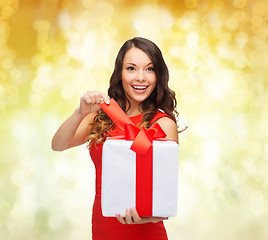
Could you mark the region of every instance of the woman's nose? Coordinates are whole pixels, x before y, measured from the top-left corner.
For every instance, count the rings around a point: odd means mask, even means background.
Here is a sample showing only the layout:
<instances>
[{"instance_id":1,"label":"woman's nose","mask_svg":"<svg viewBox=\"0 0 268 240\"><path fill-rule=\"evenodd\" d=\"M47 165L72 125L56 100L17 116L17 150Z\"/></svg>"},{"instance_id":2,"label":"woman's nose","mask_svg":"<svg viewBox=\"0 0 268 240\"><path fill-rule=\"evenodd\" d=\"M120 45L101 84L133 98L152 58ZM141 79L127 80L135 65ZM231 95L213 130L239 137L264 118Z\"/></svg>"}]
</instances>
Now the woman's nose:
<instances>
[{"instance_id":1,"label":"woman's nose","mask_svg":"<svg viewBox=\"0 0 268 240\"><path fill-rule=\"evenodd\" d=\"M137 73L137 80L142 82L142 81L146 80L144 78L144 74L143 70L139 70Z\"/></svg>"}]
</instances>

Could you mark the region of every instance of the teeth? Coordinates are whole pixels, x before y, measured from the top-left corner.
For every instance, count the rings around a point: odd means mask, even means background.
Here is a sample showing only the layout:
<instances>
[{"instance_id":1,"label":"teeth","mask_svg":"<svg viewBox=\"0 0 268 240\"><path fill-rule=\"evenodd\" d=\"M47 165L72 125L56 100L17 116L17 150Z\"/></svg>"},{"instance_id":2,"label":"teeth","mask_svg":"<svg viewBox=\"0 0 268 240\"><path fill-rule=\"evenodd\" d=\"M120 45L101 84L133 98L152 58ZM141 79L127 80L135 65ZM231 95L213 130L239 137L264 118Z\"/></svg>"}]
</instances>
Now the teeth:
<instances>
[{"instance_id":1,"label":"teeth","mask_svg":"<svg viewBox=\"0 0 268 240\"><path fill-rule=\"evenodd\" d=\"M139 90L143 90L147 88L147 86L132 86L133 88Z\"/></svg>"}]
</instances>

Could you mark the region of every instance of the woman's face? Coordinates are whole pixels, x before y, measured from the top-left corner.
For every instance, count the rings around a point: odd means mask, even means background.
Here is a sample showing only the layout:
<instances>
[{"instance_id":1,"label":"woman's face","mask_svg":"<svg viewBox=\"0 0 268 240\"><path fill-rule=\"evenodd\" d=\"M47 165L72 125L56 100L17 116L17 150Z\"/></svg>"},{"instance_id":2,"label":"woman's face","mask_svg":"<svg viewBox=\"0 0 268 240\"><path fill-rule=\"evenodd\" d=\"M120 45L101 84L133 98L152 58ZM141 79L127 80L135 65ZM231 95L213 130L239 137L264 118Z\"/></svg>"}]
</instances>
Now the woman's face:
<instances>
[{"instance_id":1,"label":"woman's face","mask_svg":"<svg viewBox=\"0 0 268 240\"><path fill-rule=\"evenodd\" d=\"M156 85L156 75L154 70L154 66L149 56L139 48L133 47L127 51L125 55L123 60L122 75L122 85L126 96L130 102L132 107L142 102L148 98L153 91Z\"/></svg>"}]
</instances>

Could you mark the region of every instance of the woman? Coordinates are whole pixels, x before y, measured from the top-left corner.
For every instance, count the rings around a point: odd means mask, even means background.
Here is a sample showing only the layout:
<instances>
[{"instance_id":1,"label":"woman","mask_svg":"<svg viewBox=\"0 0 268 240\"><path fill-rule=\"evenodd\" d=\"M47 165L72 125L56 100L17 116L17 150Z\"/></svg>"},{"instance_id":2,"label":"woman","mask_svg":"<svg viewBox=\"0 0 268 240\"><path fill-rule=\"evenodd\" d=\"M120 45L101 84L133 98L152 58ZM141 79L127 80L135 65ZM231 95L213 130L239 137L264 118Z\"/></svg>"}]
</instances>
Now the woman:
<instances>
[{"instance_id":1,"label":"woman","mask_svg":"<svg viewBox=\"0 0 268 240\"><path fill-rule=\"evenodd\" d=\"M139 127L143 126L147 129L154 124L158 123L166 133L168 138L171 138L178 143L178 134L175 115L174 116L176 104L175 93L168 86L169 74L160 49L152 42L146 39L137 37L125 42L121 48L116 59L114 70L110 80L110 86L108 90L108 95L98 91L88 91L81 97L79 106L74 112L60 127L53 138L52 143L53 150L60 151L89 142L90 154L96 169L96 194L93 208L92 227L92 236L94 240L105 239L114 239L118 240L123 239L131 239L162 240L167 239L167 235L163 222L166 218L154 217L140 217L135 208L126 209L126 214L124 218L118 214L113 218L102 216L101 207L101 167L102 147L107 135L111 136L122 135L122 132L100 108L100 104L104 102L109 105L109 97L114 98L121 107L134 123Z\"/></svg>"}]
</instances>

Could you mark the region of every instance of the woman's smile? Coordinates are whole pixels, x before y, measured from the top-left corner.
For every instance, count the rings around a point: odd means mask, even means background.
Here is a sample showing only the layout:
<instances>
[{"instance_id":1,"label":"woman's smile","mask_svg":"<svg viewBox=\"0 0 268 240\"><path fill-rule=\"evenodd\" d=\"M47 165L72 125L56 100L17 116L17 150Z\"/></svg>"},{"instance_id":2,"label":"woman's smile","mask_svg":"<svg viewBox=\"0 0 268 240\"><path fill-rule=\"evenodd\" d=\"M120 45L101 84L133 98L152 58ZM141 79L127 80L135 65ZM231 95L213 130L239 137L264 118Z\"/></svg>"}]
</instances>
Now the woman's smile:
<instances>
[{"instance_id":1,"label":"woman's smile","mask_svg":"<svg viewBox=\"0 0 268 240\"><path fill-rule=\"evenodd\" d=\"M148 85L132 85L132 87L136 93L141 94L145 92L146 92L146 90L148 87Z\"/></svg>"}]
</instances>

